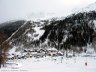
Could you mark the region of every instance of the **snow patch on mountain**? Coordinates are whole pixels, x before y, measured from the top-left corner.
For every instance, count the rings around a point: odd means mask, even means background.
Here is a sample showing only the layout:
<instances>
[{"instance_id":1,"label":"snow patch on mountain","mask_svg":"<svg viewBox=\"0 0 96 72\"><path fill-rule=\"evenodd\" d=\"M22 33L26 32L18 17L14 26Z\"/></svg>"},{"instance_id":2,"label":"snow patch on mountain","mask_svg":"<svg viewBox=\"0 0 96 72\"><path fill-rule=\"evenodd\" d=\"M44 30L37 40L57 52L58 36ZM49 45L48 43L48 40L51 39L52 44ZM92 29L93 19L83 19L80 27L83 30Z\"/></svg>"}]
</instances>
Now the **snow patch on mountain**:
<instances>
[{"instance_id":1,"label":"snow patch on mountain","mask_svg":"<svg viewBox=\"0 0 96 72\"><path fill-rule=\"evenodd\" d=\"M39 40L40 37L44 34L45 30L41 29L43 27L37 27L37 26L33 29L37 32L33 33L34 39L35 40Z\"/></svg>"},{"instance_id":2,"label":"snow patch on mountain","mask_svg":"<svg viewBox=\"0 0 96 72\"><path fill-rule=\"evenodd\" d=\"M92 4L91 4L85 8L82 9L82 11L87 12L92 11L96 11L96 2Z\"/></svg>"},{"instance_id":3,"label":"snow patch on mountain","mask_svg":"<svg viewBox=\"0 0 96 72\"><path fill-rule=\"evenodd\" d=\"M78 14L76 13L85 12L96 11L96 2L94 3L93 3L85 7L77 9L74 10L73 13Z\"/></svg>"},{"instance_id":4,"label":"snow patch on mountain","mask_svg":"<svg viewBox=\"0 0 96 72\"><path fill-rule=\"evenodd\" d=\"M14 48L10 49L8 53L11 55L11 54L15 53L17 47L12 47Z\"/></svg>"}]
</instances>

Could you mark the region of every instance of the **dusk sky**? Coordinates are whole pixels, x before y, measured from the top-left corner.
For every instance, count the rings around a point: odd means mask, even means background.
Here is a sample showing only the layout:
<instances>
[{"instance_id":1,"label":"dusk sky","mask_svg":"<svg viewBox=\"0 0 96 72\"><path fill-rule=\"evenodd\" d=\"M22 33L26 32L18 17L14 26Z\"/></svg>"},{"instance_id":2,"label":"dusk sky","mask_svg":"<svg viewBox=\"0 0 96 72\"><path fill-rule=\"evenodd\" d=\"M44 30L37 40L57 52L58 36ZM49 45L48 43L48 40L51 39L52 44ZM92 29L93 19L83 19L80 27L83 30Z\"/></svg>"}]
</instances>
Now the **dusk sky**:
<instances>
[{"instance_id":1,"label":"dusk sky","mask_svg":"<svg viewBox=\"0 0 96 72\"><path fill-rule=\"evenodd\" d=\"M0 0L0 23L3 22L10 21L8 20L23 19L28 19L35 18L33 19L37 18L35 19L46 17L53 17L57 16L57 17L61 16L65 16L69 14L75 9L81 8L86 6L92 3L96 2L96 0Z\"/></svg>"}]
</instances>

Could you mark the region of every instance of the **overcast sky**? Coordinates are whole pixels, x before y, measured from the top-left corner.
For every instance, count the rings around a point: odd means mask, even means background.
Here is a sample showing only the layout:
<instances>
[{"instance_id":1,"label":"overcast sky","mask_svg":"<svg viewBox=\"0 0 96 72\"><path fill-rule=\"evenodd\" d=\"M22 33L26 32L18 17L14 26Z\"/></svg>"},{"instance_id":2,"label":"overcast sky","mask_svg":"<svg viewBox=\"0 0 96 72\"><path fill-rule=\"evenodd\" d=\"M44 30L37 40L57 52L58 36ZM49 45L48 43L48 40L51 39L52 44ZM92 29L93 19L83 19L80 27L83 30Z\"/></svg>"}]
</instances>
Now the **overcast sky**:
<instances>
[{"instance_id":1,"label":"overcast sky","mask_svg":"<svg viewBox=\"0 0 96 72\"><path fill-rule=\"evenodd\" d=\"M29 18L27 19L34 18L40 18L40 17L42 18L47 16L51 17L56 16L64 16L68 14L74 10L76 8L78 8L86 6L89 4L96 2L96 0L0 0L0 22L4 22L9 20L20 19L24 19Z\"/></svg>"}]
</instances>

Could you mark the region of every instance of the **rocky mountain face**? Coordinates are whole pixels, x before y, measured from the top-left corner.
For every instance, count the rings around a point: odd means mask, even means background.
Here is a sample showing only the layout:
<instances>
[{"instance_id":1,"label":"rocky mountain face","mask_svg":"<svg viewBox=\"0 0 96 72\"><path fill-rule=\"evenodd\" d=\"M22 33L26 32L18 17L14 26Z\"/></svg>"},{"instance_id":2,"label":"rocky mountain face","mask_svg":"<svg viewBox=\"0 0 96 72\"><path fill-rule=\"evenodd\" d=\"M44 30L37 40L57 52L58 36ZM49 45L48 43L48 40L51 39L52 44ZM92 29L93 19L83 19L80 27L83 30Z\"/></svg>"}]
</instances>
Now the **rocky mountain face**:
<instances>
[{"instance_id":1,"label":"rocky mountain face","mask_svg":"<svg viewBox=\"0 0 96 72\"><path fill-rule=\"evenodd\" d=\"M41 53L44 53L44 56L47 52L47 54L51 51L46 49L53 48L54 48L60 51L71 51L79 53L84 52L86 52L89 47L87 46L92 46L89 48L94 48L94 52L96 48L96 12L95 10L91 11L90 9L90 11L75 13L65 18L60 20L56 19L47 20L33 21L19 21L9 24L11 25L2 26L0 27L0 31L3 31L8 35L9 39L8 37L7 41L11 47L8 49L11 50L15 49L14 50L13 52L19 52L21 53L28 52L27 54L29 54L29 52L35 52L40 53L41 56ZM60 52L59 55L61 55ZM57 50L56 52L58 53ZM3 44L4 46L4 43ZM37 49L39 50L36 50Z\"/></svg>"},{"instance_id":2,"label":"rocky mountain face","mask_svg":"<svg viewBox=\"0 0 96 72\"><path fill-rule=\"evenodd\" d=\"M48 42L46 42L50 44L48 45L54 46L59 49L66 48L64 49L69 48L70 50L71 46L80 46L78 47L86 46L88 42L89 43L92 43L94 32L95 34L95 26L96 12L94 11L87 13L86 12L82 13L74 14L72 16L68 17L63 20L53 21L55 22L53 22L49 25L44 26L43 28L45 31L45 32L40 38L40 39L42 43L46 41L46 38Z\"/></svg>"},{"instance_id":3,"label":"rocky mountain face","mask_svg":"<svg viewBox=\"0 0 96 72\"><path fill-rule=\"evenodd\" d=\"M19 27L23 25L25 21L23 20L19 20L17 21L9 22L11 21L0 24L0 45L6 40L17 30L18 30Z\"/></svg>"},{"instance_id":4,"label":"rocky mountain face","mask_svg":"<svg viewBox=\"0 0 96 72\"><path fill-rule=\"evenodd\" d=\"M20 26L24 24L25 21L23 20L19 20L17 21L9 22L11 21L0 24L0 32L5 33L9 38L12 34L13 33L20 27Z\"/></svg>"},{"instance_id":5,"label":"rocky mountain face","mask_svg":"<svg viewBox=\"0 0 96 72\"><path fill-rule=\"evenodd\" d=\"M10 43L12 46L13 47L15 46L17 50L21 49L20 50L28 48L43 48L47 47L46 48L50 47L53 48L53 47L59 50L63 50L61 49L68 50L75 50L79 52L84 51L83 48L84 47L88 45L86 44L93 44L91 43L95 42L96 30L96 25L95 27L96 19L96 13L95 11L91 11L87 13L87 12L82 13L74 14L65 18L66 19L60 20L54 20L56 19L48 20L42 20L37 22L31 21L26 21L25 24L24 24L15 32L14 33L9 39Z\"/></svg>"}]
</instances>

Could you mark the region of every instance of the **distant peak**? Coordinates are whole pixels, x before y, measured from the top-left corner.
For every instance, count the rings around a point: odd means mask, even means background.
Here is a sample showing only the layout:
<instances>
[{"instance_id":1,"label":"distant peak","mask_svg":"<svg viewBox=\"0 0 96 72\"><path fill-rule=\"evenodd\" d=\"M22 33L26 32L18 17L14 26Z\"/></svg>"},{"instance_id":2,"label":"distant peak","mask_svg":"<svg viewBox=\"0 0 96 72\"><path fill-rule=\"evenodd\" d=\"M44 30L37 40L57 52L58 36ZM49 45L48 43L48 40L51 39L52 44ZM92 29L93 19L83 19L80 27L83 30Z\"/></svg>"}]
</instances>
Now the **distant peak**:
<instances>
[{"instance_id":1,"label":"distant peak","mask_svg":"<svg viewBox=\"0 0 96 72\"><path fill-rule=\"evenodd\" d=\"M85 12L96 11L96 2L94 3L88 5L88 6L81 8L75 10L74 13Z\"/></svg>"}]
</instances>

